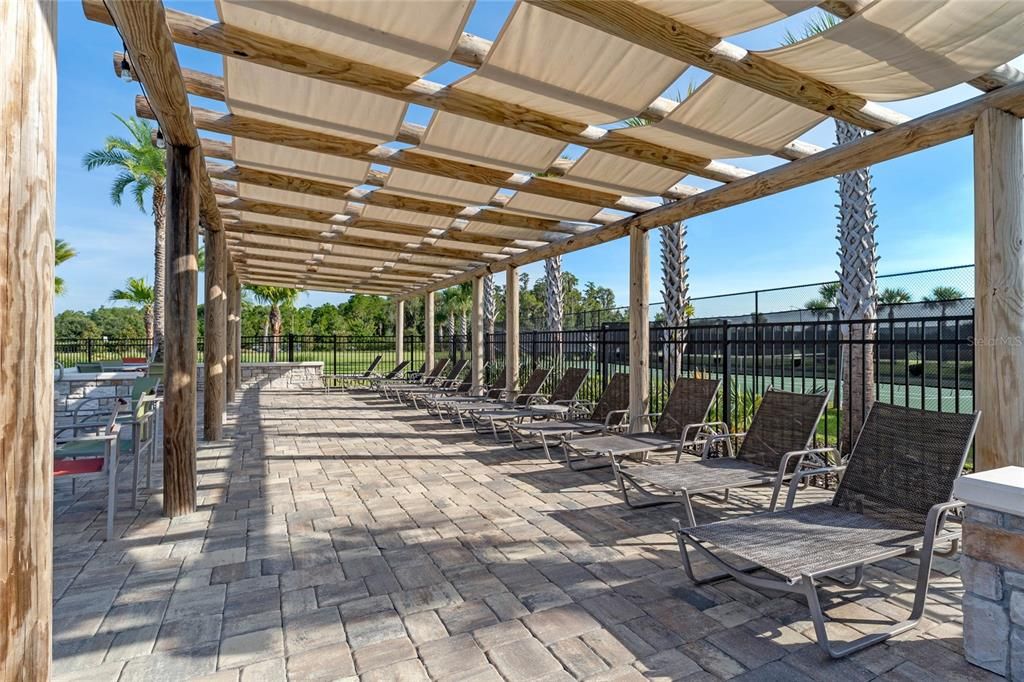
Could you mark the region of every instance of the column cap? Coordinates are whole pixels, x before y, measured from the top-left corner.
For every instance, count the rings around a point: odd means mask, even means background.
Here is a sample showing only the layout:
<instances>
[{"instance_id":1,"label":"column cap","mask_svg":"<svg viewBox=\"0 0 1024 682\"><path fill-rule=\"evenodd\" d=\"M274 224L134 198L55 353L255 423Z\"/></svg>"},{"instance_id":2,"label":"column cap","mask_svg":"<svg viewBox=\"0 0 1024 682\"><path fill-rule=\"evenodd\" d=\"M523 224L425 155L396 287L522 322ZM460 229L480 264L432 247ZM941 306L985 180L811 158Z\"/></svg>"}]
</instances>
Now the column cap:
<instances>
[{"instance_id":1,"label":"column cap","mask_svg":"<svg viewBox=\"0 0 1024 682\"><path fill-rule=\"evenodd\" d=\"M1016 466L1008 466L996 469L963 476L956 481L954 487L954 497L970 505L1024 517L1024 467Z\"/></svg>"}]
</instances>

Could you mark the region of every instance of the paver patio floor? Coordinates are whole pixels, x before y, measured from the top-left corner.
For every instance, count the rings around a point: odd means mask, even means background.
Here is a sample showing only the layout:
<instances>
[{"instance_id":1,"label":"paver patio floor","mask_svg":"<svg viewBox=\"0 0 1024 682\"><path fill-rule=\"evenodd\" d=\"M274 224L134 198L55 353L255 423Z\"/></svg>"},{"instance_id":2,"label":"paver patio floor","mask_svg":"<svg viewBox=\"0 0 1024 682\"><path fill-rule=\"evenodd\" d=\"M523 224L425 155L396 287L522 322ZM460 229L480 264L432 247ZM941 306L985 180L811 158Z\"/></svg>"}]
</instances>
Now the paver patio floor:
<instances>
[{"instance_id":1,"label":"paver patio floor","mask_svg":"<svg viewBox=\"0 0 1024 682\"><path fill-rule=\"evenodd\" d=\"M102 496L91 486L57 487L54 568L54 666L56 679L109 680L444 679L762 679L767 680L988 679L961 657L961 586L955 561L938 559L926 620L918 629L841 661L832 663L814 644L806 608L793 598L756 592L730 582L695 588L683 574L671 530L678 508L631 510L620 501L607 470L575 474L532 453L501 446L367 393L271 392L253 386L231 408L228 436L222 443L201 445L198 464L199 512L171 521L160 516L160 495L142 495L139 512L123 511L116 520L121 539L103 543ZM862 589L832 592L828 607L833 635L845 640L907 613L916 565L895 559L871 569ZM719 497L697 503L698 520L712 520L762 507L766 494L739 490L725 506ZM810 489L800 500L820 500L829 493Z\"/></svg>"}]
</instances>

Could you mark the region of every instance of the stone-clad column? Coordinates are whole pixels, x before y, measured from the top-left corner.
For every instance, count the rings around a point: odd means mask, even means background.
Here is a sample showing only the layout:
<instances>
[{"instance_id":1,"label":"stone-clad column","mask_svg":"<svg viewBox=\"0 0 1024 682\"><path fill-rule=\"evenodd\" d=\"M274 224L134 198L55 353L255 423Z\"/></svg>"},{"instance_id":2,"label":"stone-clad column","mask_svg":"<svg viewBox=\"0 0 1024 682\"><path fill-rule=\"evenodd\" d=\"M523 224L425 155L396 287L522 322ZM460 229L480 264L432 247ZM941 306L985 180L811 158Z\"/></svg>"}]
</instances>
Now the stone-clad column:
<instances>
[{"instance_id":1,"label":"stone-clad column","mask_svg":"<svg viewBox=\"0 0 1024 682\"><path fill-rule=\"evenodd\" d=\"M971 663L1014 680L1024 680L1024 467L1011 466L966 476L957 481L955 492L957 498L967 503L963 533L964 548L961 564L963 584L964 650L967 660Z\"/></svg>"}]
</instances>

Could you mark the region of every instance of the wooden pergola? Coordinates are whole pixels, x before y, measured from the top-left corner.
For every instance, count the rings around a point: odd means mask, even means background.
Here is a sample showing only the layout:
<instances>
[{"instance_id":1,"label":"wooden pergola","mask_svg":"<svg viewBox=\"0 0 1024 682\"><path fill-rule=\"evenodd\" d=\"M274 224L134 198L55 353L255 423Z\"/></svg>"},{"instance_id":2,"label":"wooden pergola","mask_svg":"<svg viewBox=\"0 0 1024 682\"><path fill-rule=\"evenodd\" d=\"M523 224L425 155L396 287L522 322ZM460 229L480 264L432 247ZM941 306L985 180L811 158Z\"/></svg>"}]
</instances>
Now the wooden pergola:
<instances>
[{"instance_id":1,"label":"wooden pergola","mask_svg":"<svg viewBox=\"0 0 1024 682\"><path fill-rule=\"evenodd\" d=\"M645 413L648 400L649 230L737 205L971 135L975 145L976 289L975 405L984 415L975 450L979 469L1024 462L1024 343L1024 148L1024 74L1005 64L1019 52L1024 12L1010 3L993 3L826 0L819 5L844 20L822 35L768 52L747 51L724 39L814 6L816 2L751 0L725 8L680 0L525 0L517 5L494 43L462 32L470 0L438 1L428 16L404 17L386 3L274 4L273 16L258 4L218 0L221 22L166 9L159 0L82 0L87 18L116 27L128 51L114 53L114 66L142 84L136 114L158 121L167 148L168 260L163 510L172 517L195 510L197 239L201 229L206 240L203 438L221 439L225 406L240 382L240 286L245 283L391 295L396 302L397 352L402 353L404 300L425 296L427 363L433 363L433 292L461 282L473 282L472 378L479 385L483 371L483 277L506 272L506 333L518 337L518 266L629 237L631 411ZM6 39L0 48L0 64L14 81L3 93L5 238L0 248L0 463L4 476L5 539L0 597L5 613L2 677L45 678L49 664L52 486L52 270L55 138L55 4L40 0L0 3ZM971 99L911 120L879 103L923 95L966 81L983 92ZM798 138L827 117L849 121L873 133L848 144L823 150ZM175 44L224 55L224 77L181 68ZM680 104L660 95L690 64L713 75ZM449 86L432 83L423 76L445 61L467 66L471 73ZM735 164L732 159L772 155L781 163L758 174ZM409 103L436 111L426 128L403 121ZM189 94L226 102L229 114L191 106ZM515 386L519 345L507 351L508 384ZM705 191L685 183L689 175L721 183ZM576 161L560 157L567 144L586 150ZM200 130L231 136L231 143L200 137ZM646 119L644 127L616 126L630 116Z\"/></svg>"}]
</instances>

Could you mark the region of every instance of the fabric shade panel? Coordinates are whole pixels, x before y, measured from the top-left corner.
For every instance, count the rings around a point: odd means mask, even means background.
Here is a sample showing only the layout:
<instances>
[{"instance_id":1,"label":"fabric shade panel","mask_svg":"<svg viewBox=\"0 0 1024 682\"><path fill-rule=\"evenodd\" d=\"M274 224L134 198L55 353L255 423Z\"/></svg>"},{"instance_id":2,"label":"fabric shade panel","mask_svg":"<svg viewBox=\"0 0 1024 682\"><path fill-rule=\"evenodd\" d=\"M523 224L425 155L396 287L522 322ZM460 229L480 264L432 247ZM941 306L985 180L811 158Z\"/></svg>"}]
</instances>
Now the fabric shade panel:
<instances>
[{"instance_id":1,"label":"fabric shade panel","mask_svg":"<svg viewBox=\"0 0 1024 682\"><path fill-rule=\"evenodd\" d=\"M388 190L408 196L459 202L468 205L485 205L493 198L498 188L476 183L448 178L395 168L391 171L385 185Z\"/></svg>"},{"instance_id":2,"label":"fabric shade panel","mask_svg":"<svg viewBox=\"0 0 1024 682\"><path fill-rule=\"evenodd\" d=\"M1024 13L1020 0L936 0L925 2L898 0L877 0L860 12L823 32L793 45L759 53L766 58L869 100L894 101L924 95L967 81L1019 56L1024 50Z\"/></svg>"},{"instance_id":3,"label":"fabric shade panel","mask_svg":"<svg viewBox=\"0 0 1024 682\"><path fill-rule=\"evenodd\" d=\"M339 215L344 215L348 207L348 202L341 200L298 192L267 187L245 183L238 183L238 197L244 199L259 202L265 202L294 207L329 212Z\"/></svg>"},{"instance_id":4,"label":"fabric shade panel","mask_svg":"<svg viewBox=\"0 0 1024 682\"><path fill-rule=\"evenodd\" d=\"M277 172L331 182L355 186L361 184L365 179L370 167L369 163L316 152L297 149L255 140L235 137L233 141L233 154L235 162L238 166L269 172Z\"/></svg>"},{"instance_id":5,"label":"fabric shade panel","mask_svg":"<svg viewBox=\"0 0 1024 682\"><path fill-rule=\"evenodd\" d=\"M632 0L637 4L713 36L724 37L741 33L781 20L812 8L818 4L820 0L729 0L725 2L721 0Z\"/></svg>"},{"instance_id":6,"label":"fabric shade panel","mask_svg":"<svg viewBox=\"0 0 1024 682\"><path fill-rule=\"evenodd\" d=\"M359 216L367 219L378 220L409 225L421 226L429 228L445 229L451 225L453 219L449 217L432 215L418 212L370 205L364 205Z\"/></svg>"},{"instance_id":7,"label":"fabric shade panel","mask_svg":"<svg viewBox=\"0 0 1024 682\"><path fill-rule=\"evenodd\" d=\"M556 159L565 146L563 142L477 120L439 111L433 117L418 148L436 155L474 163L496 166L515 171L541 172L547 169Z\"/></svg>"},{"instance_id":8,"label":"fabric shade panel","mask_svg":"<svg viewBox=\"0 0 1024 682\"><path fill-rule=\"evenodd\" d=\"M626 195L657 196L679 182L684 176L679 171L663 168L639 161L634 161L598 151L587 150L563 177L565 181L593 188Z\"/></svg>"},{"instance_id":9,"label":"fabric shade panel","mask_svg":"<svg viewBox=\"0 0 1024 682\"><path fill-rule=\"evenodd\" d=\"M561 199L523 193L519 192L510 199L505 208L509 210L529 215L573 221L586 221L592 219L601 209L592 205Z\"/></svg>"}]
</instances>

